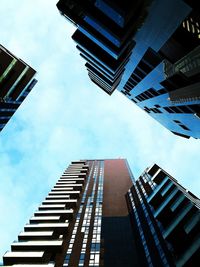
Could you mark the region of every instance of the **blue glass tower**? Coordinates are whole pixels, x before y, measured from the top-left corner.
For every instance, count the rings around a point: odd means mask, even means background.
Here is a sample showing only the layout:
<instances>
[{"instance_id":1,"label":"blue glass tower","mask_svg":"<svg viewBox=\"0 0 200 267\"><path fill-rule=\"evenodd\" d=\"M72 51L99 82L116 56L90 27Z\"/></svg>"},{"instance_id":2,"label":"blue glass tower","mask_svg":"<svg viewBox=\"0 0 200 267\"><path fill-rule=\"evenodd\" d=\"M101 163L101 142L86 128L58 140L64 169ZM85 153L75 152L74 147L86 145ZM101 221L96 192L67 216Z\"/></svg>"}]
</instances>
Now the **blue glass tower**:
<instances>
[{"instance_id":1,"label":"blue glass tower","mask_svg":"<svg viewBox=\"0 0 200 267\"><path fill-rule=\"evenodd\" d=\"M200 95L199 91L200 79L200 24L199 17L200 11L195 1L185 0L125 1L99 0L94 1L60 0L57 5L62 15L75 24L78 28L72 37L76 43L81 56L87 61L85 65L91 80L110 95L117 89L151 116L175 134L187 138L191 137L200 138Z\"/></svg>"},{"instance_id":2,"label":"blue glass tower","mask_svg":"<svg viewBox=\"0 0 200 267\"><path fill-rule=\"evenodd\" d=\"M57 6L61 13L63 15L69 20L73 22L78 28L72 37L76 43L81 56L87 61L86 65L90 79L101 88L109 94L110 94L116 89L119 84L130 56L132 50L135 45L135 42L132 37L140 26L141 26L146 16L147 4L152 1L147 0L143 1L139 0L133 2L129 1L108 1L68 1L62 0L58 2Z\"/></svg>"}]
</instances>

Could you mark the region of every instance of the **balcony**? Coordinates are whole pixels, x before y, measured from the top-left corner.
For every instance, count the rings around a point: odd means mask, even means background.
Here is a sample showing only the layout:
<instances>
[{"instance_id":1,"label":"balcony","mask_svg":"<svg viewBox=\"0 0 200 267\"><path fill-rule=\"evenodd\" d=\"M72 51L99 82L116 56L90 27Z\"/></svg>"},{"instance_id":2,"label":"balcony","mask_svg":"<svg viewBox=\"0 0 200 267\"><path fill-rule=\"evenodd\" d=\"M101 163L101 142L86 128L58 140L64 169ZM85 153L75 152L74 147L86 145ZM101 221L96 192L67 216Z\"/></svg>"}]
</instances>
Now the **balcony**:
<instances>
[{"instance_id":1,"label":"balcony","mask_svg":"<svg viewBox=\"0 0 200 267\"><path fill-rule=\"evenodd\" d=\"M73 174L73 172L86 173L88 172L88 169L80 168L69 168L65 171L67 172L64 172L64 174L72 172Z\"/></svg>"},{"instance_id":2,"label":"balcony","mask_svg":"<svg viewBox=\"0 0 200 267\"><path fill-rule=\"evenodd\" d=\"M57 252L61 251L62 246L63 242L63 240L49 240L41 241L35 240L33 241L25 241L13 243L11 246L12 251L32 251L45 250L45 252Z\"/></svg>"},{"instance_id":3,"label":"balcony","mask_svg":"<svg viewBox=\"0 0 200 267\"><path fill-rule=\"evenodd\" d=\"M38 217L33 217L30 219L30 223L36 223L45 222L43 223L48 222L59 222L60 220L60 216L36 216Z\"/></svg>"},{"instance_id":4,"label":"balcony","mask_svg":"<svg viewBox=\"0 0 200 267\"><path fill-rule=\"evenodd\" d=\"M55 205L54 204L50 205L43 205L39 206L39 208L37 209L42 210L58 210L65 209L66 205L64 204L59 204Z\"/></svg>"},{"instance_id":5,"label":"balcony","mask_svg":"<svg viewBox=\"0 0 200 267\"><path fill-rule=\"evenodd\" d=\"M72 178L79 178L79 176L78 175L74 175L73 173L73 175L63 174L60 179L61 179L65 178L63 179L68 179L68 180Z\"/></svg>"},{"instance_id":6,"label":"balcony","mask_svg":"<svg viewBox=\"0 0 200 267\"><path fill-rule=\"evenodd\" d=\"M74 188L72 187L63 187L59 188L61 187L55 188L55 187L50 191L53 192L64 191L64 190L68 191L66 190L70 191L73 191Z\"/></svg>"},{"instance_id":7,"label":"balcony","mask_svg":"<svg viewBox=\"0 0 200 267\"><path fill-rule=\"evenodd\" d=\"M52 239L53 235L54 232L52 231L40 231L36 232L38 231L30 232L30 231L28 232L22 232L18 235L18 239L19 241L32 240L47 240Z\"/></svg>"},{"instance_id":8,"label":"balcony","mask_svg":"<svg viewBox=\"0 0 200 267\"><path fill-rule=\"evenodd\" d=\"M74 166L78 166L76 165L81 166L88 166L84 164L86 164L86 160L75 160L71 162L70 166L73 165Z\"/></svg>"},{"instance_id":9,"label":"balcony","mask_svg":"<svg viewBox=\"0 0 200 267\"><path fill-rule=\"evenodd\" d=\"M72 164L68 165L67 169L65 171L69 168L82 168L86 166L85 164Z\"/></svg>"},{"instance_id":10,"label":"balcony","mask_svg":"<svg viewBox=\"0 0 200 267\"><path fill-rule=\"evenodd\" d=\"M68 175L66 176L71 175L77 175L78 176L82 173L79 171L70 171L66 172L62 175Z\"/></svg>"},{"instance_id":11,"label":"balcony","mask_svg":"<svg viewBox=\"0 0 200 267\"><path fill-rule=\"evenodd\" d=\"M186 197L182 192L181 195L177 198L179 199L175 199L177 200L172 204L170 208L173 213L181 204L186 198Z\"/></svg>"},{"instance_id":12,"label":"balcony","mask_svg":"<svg viewBox=\"0 0 200 267\"><path fill-rule=\"evenodd\" d=\"M24 229L28 232L28 231L32 232L33 231L47 231L52 230L56 232L57 233L61 233L65 232L68 229L69 223L67 222L63 223L45 223L33 224L29 224L25 225Z\"/></svg>"},{"instance_id":13,"label":"balcony","mask_svg":"<svg viewBox=\"0 0 200 267\"><path fill-rule=\"evenodd\" d=\"M193 218L190 218L189 222L186 223L184 227L185 232L188 234L196 227L197 227L198 224L200 224L200 210L197 210L192 217Z\"/></svg>"},{"instance_id":14,"label":"balcony","mask_svg":"<svg viewBox=\"0 0 200 267\"><path fill-rule=\"evenodd\" d=\"M47 195L46 200L57 200L61 199L66 200L71 200L70 197L70 195L57 195L53 196L48 196Z\"/></svg>"},{"instance_id":15,"label":"balcony","mask_svg":"<svg viewBox=\"0 0 200 267\"><path fill-rule=\"evenodd\" d=\"M165 230L163 234L163 236L165 239L168 238L168 237L172 232L187 215L189 211L193 208L193 205L190 201L186 206L179 211L173 219L171 223Z\"/></svg>"},{"instance_id":16,"label":"balcony","mask_svg":"<svg viewBox=\"0 0 200 267\"><path fill-rule=\"evenodd\" d=\"M76 181L72 181L68 180L65 181L61 180L57 180L59 181L55 184L57 185L68 184L66 185L71 184L76 184Z\"/></svg>"},{"instance_id":17,"label":"balcony","mask_svg":"<svg viewBox=\"0 0 200 267\"><path fill-rule=\"evenodd\" d=\"M64 178L60 178L59 182L69 182L70 180L70 183L77 182L82 183L83 184L85 180L84 178L72 177L68 179L65 178L67 177L62 177Z\"/></svg>"},{"instance_id":18,"label":"balcony","mask_svg":"<svg viewBox=\"0 0 200 267\"><path fill-rule=\"evenodd\" d=\"M74 172L69 172L71 173L66 173L61 176L64 177L70 177L68 178L75 177L85 177L86 175L86 173Z\"/></svg>"},{"instance_id":19,"label":"balcony","mask_svg":"<svg viewBox=\"0 0 200 267\"><path fill-rule=\"evenodd\" d=\"M63 195L70 195L70 198L75 199L79 197L80 191L61 191L57 192L50 192L49 194L50 196Z\"/></svg>"},{"instance_id":20,"label":"balcony","mask_svg":"<svg viewBox=\"0 0 200 267\"><path fill-rule=\"evenodd\" d=\"M21 264L34 263L40 263L45 262L45 253L44 251L40 251L34 252L26 251L28 252L6 252L6 253L3 257L3 261L5 265Z\"/></svg>"},{"instance_id":21,"label":"balcony","mask_svg":"<svg viewBox=\"0 0 200 267\"><path fill-rule=\"evenodd\" d=\"M67 181L69 182L70 181L76 181L74 182L79 181L85 181L85 178L84 177L74 176L61 176L59 180L58 179L58 183L60 180L60 182L64 181L68 182Z\"/></svg>"},{"instance_id":22,"label":"balcony","mask_svg":"<svg viewBox=\"0 0 200 267\"><path fill-rule=\"evenodd\" d=\"M79 175L75 175L73 174L71 175L67 174L63 174L60 179L64 179L63 178L70 180L68 179L75 178L79 178Z\"/></svg>"},{"instance_id":23,"label":"balcony","mask_svg":"<svg viewBox=\"0 0 200 267\"><path fill-rule=\"evenodd\" d=\"M72 218L74 211L73 209L69 209L67 210L49 210L37 211L33 214L36 216L62 216L60 217L68 219Z\"/></svg>"},{"instance_id":24,"label":"balcony","mask_svg":"<svg viewBox=\"0 0 200 267\"><path fill-rule=\"evenodd\" d=\"M169 183L161 192L162 197L166 195L173 186L175 186L173 182L171 180Z\"/></svg>"},{"instance_id":25,"label":"balcony","mask_svg":"<svg viewBox=\"0 0 200 267\"><path fill-rule=\"evenodd\" d=\"M77 201L76 199L59 199L57 200L46 200L41 203L44 204L50 204L48 205L53 204L64 204L69 208L71 208L76 207Z\"/></svg>"},{"instance_id":26,"label":"balcony","mask_svg":"<svg viewBox=\"0 0 200 267\"><path fill-rule=\"evenodd\" d=\"M176 187L167 198L165 200L164 199L162 203L155 212L154 215L154 217L158 217L161 212L165 209L170 202L179 191Z\"/></svg>"},{"instance_id":27,"label":"balcony","mask_svg":"<svg viewBox=\"0 0 200 267\"><path fill-rule=\"evenodd\" d=\"M167 178L166 176L165 179L163 179L161 183L156 187L152 193L148 198L148 201L150 204L153 199L162 188L163 190L163 188L165 185L169 180L168 176Z\"/></svg>"},{"instance_id":28,"label":"balcony","mask_svg":"<svg viewBox=\"0 0 200 267\"><path fill-rule=\"evenodd\" d=\"M69 169L71 170L68 170L62 174L65 175L77 175L82 174L86 175L88 171L89 170L83 169Z\"/></svg>"},{"instance_id":29,"label":"balcony","mask_svg":"<svg viewBox=\"0 0 200 267\"><path fill-rule=\"evenodd\" d=\"M62 183L64 184L57 184L53 187L56 189L66 188L66 185L68 188L68 186L72 188L73 191L73 189L77 189L81 190L83 185L81 184L75 184L77 183L72 184L74 183L68 184Z\"/></svg>"}]
</instances>

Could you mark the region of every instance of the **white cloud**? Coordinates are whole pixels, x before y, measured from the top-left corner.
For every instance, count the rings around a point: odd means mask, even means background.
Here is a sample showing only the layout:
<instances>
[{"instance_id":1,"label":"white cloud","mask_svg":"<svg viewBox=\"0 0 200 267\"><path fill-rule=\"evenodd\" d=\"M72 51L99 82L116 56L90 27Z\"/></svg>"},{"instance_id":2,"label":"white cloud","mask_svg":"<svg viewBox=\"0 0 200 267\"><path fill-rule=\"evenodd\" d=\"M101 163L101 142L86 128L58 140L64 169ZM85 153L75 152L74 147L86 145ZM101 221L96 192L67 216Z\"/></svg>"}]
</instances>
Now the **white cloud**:
<instances>
[{"instance_id":1,"label":"white cloud","mask_svg":"<svg viewBox=\"0 0 200 267\"><path fill-rule=\"evenodd\" d=\"M127 158L136 177L148 166L154 162L158 163L193 192L199 195L200 182L198 169L199 165L199 141L193 139L187 140L174 136L118 92L116 92L110 97L90 82L84 64L75 48L75 44L70 37L74 28L60 16L55 6L57 1L43 0L22 0L18 1L12 0L1 0L1 32L2 44L35 68L38 72L38 83L0 135L0 151L1 155L0 162L0 204L1 214L5 215L0 217L0 235L2 241L0 254L9 249L10 245L40 202L71 160L87 158L115 158L122 157Z\"/></svg>"}]
</instances>

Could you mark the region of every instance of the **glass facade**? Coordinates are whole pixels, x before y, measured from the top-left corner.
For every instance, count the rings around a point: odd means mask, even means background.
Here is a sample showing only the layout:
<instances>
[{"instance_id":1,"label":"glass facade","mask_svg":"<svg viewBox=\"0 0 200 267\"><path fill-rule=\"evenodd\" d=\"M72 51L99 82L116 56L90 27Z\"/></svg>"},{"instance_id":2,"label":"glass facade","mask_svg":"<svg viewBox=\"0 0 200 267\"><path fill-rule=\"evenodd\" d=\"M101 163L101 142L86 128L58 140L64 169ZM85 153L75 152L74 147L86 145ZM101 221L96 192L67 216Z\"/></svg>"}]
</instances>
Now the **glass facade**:
<instances>
[{"instance_id":1,"label":"glass facade","mask_svg":"<svg viewBox=\"0 0 200 267\"><path fill-rule=\"evenodd\" d=\"M79 209L77 214L76 219L71 236L65 258L63 266L99 266L100 262L100 254L101 232L102 211L103 199L103 192L104 170L104 161L93 161L89 163L90 169L87 179L85 187L81 200ZM79 254L79 259L77 262L77 256L75 260L73 253L74 250L78 256Z\"/></svg>"},{"instance_id":2,"label":"glass facade","mask_svg":"<svg viewBox=\"0 0 200 267\"><path fill-rule=\"evenodd\" d=\"M195 41L190 35L195 34L192 25L189 36L186 31L182 28L185 22L181 23L184 19L195 11L190 1L188 5L183 1L157 1L150 6L149 15L140 31L134 36L135 46L121 81L117 89L119 90L146 112L152 117L158 121L173 133L186 138L192 137L196 138L200 138L200 120L194 115L199 113L200 106L200 102L198 98L198 93L196 88L199 81L199 67L193 66L194 72L190 71L191 75L190 77L186 74L186 70L191 69L191 65L192 57L197 58L195 62L198 61L198 52L199 38L197 35ZM185 40L189 38L193 46L187 46ZM182 123L177 125L173 120L178 120ZM145 58L148 51L153 51L153 53L148 53L149 57ZM166 72L168 75L166 78Z\"/></svg>"},{"instance_id":3,"label":"glass facade","mask_svg":"<svg viewBox=\"0 0 200 267\"><path fill-rule=\"evenodd\" d=\"M143 21L143 15L146 10L146 3L151 1L143 1L137 0L134 4L127 2L124 4L114 1L107 2L102 0L97 0L93 2L89 1L82 2L77 0L70 2L62 0L57 3L57 7L64 16L77 25L78 29L73 36L73 38L78 44L78 48L81 47L82 49L81 53L85 55L90 55L90 60L94 57L95 61L92 59L93 64L93 68L97 69L95 73L88 69L90 79L106 92L110 94L116 89L122 77L123 68L127 63L134 45L134 42L131 37L131 33L136 32L139 26ZM113 72L113 76L108 83L105 77L97 72L99 68L99 63ZM121 74L116 82L115 76L118 72L121 68Z\"/></svg>"},{"instance_id":4,"label":"glass facade","mask_svg":"<svg viewBox=\"0 0 200 267\"><path fill-rule=\"evenodd\" d=\"M200 248L200 244L198 240L200 221L200 200L184 188L172 177L157 165L155 164L150 168L146 169L144 173L138 178L131 189L129 189L127 196L131 217L140 237L140 244L142 244L143 251L146 258L146 266L195 266L195 262L199 262Z\"/></svg>"},{"instance_id":5,"label":"glass facade","mask_svg":"<svg viewBox=\"0 0 200 267\"><path fill-rule=\"evenodd\" d=\"M200 138L200 102L199 87L200 77L199 58L200 36L199 10L194 1L172 0L142 1L134 1L134 5L131 1L106 1L100 0L92 1L82 1L74 0L71 6L68 1L60 0L57 5L61 13L65 15L69 20L73 20L82 34L80 39L75 38L81 51L81 55L86 59L87 63L92 64L92 69L86 64L89 76L93 82L110 95L116 89L120 91L133 102L176 135L187 138L193 137ZM113 73L108 81L105 73L99 71L103 66ZM120 68L122 68L117 80L115 79L116 75ZM176 123L177 119L181 123Z\"/></svg>"}]
</instances>

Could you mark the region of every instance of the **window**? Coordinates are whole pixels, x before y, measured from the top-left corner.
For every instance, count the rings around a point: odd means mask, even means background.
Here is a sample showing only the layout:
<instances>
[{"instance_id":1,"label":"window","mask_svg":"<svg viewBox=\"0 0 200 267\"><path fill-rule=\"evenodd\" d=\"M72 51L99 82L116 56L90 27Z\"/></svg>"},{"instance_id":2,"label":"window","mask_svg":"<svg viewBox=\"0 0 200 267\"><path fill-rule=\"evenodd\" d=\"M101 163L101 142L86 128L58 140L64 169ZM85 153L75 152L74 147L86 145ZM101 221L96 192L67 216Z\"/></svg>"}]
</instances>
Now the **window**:
<instances>
[{"instance_id":1,"label":"window","mask_svg":"<svg viewBox=\"0 0 200 267\"><path fill-rule=\"evenodd\" d=\"M189 139L190 137L190 136L176 132L172 131L172 133L176 134L175 135L183 137Z\"/></svg>"},{"instance_id":2,"label":"window","mask_svg":"<svg viewBox=\"0 0 200 267\"><path fill-rule=\"evenodd\" d=\"M167 107L164 107L165 110L169 113L174 113L174 111Z\"/></svg>"},{"instance_id":3,"label":"window","mask_svg":"<svg viewBox=\"0 0 200 267\"><path fill-rule=\"evenodd\" d=\"M153 109L156 110L157 113L162 113L159 109L155 108Z\"/></svg>"},{"instance_id":4,"label":"window","mask_svg":"<svg viewBox=\"0 0 200 267\"><path fill-rule=\"evenodd\" d=\"M154 68L151 67L143 61L140 61L140 63L138 65L139 68L142 69L147 75L150 71L151 73L151 70Z\"/></svg>"},{"instance_id":5,"label":"window","mask_svg":"<svg viewBox=\"0 0 200 267\"><path fill-rule=\"evenodd\" d=\"M144 78L146 76L144 72L140 71L139 68L136 68L134 72L135 74L141 78Z\"/></svg>"},{"instance_id":6,"label":"window","mask_svg":"<svg viewBox=\"0 0 200 267\"><path fill-rule=\"evenodd\" d=\"M153 88L151 88L147 91L150 93L154 96L158 96L160 94Z\"/></svg>"},{"instance_id":7,"label":"window","mask_svg":"<svg viewBox=\"0 0 200 267\"><path fill-rule=\"evenodd\" d=\"M160 95L168 92L167 91L165 88L161 88L163 89L160 89L157 91L159 94Z\"/></svg>"},{"instance_id":8,"label":"window","mask_svg":"<svg viewBox=\"0 0 200 267\"><path fill-rule=\"evenodd\" d=\"M144 60L151 65L155 67L156 66L160 63L161 60L157 53L153 50L154 49L149 48L148 49L145 54L144 53L143 60Z\"/></svg>"},{"instance_id":9,"label":"window","mask_svg":"<svg viewBox=\"0 0 200 267\"><path fill-rule=\"evenodd\" d=\"M188 130L189 132L190 129L184 125L183 124L179 124L179 126L183 128L184 130Z\"/></svg>"},{"instance_id":10,"label":"window","mask_svg":"<svg viewBox=\"0 0 200 267\"><path fill-rule=\"evenodd\" d=\"M162 113L159 109L155 108L151 108L151 112L152 111L155 113Z\"/></svg>"},{"instance_id":11,"label":"window","mask_svg":"<svg viewBox=\"0 0 200 267\"><path fill-rule=\"evenodd\" d=\"M133 73L131 76L132 79L133 77L133 80L137 82L137 83L141 81L141 78L140 78Z\"/></svg>"},{"instance_id":12,"label":"window","mask_svg":"<svg viewBox=\"0 0 200 267\"><path fill-rule=\"evenodd\" d=\"M170 109L174 111L174 113L183 113L182 109L178 107L170 106Z\"/></svg>"},{"instance_id":13,"label":"window","mask_svg":"<svg viewBox=\"0 0 200 267\"><path fill-rule=\"evenodd\" d=\"M146 77L146 75L150 73L161 61L161 59L159 56L153 49L149 48L148 48L144 55L133 72L132 73L124 87L125 88L127 84L128 86L130 81L133 85L132 87L136 86L142 79Z\"/></svg>"},{"instance_id":14,"label":"window","mask_svg":"<svg viewBox=\"0 0 200 267\"><path fill-rule=\"evenodd\" d=\"M190 109L186 106L179 106L177 107L181 109L183 113L194 113L190 110L192 109Z\"/></svg>"},{"instance_id":15,"label":"window","mask_svg":"<svg viewBox=\"0 0 200 267\"><path fill-rule=\"evenodd\" d=\"M189 105L188 108L193 110L193 112L198 113L200 113L200 105Z\"/></svg>"},{"instance_id":16,"label":"window","mask_svg":"<svg viewBox=\"0 0 200 267\"><path fill-rule=\"evenodd\" d=\"M135 103L137 103L137 101L133 99L130 99Z\"/></svg>"}]
</instances>

